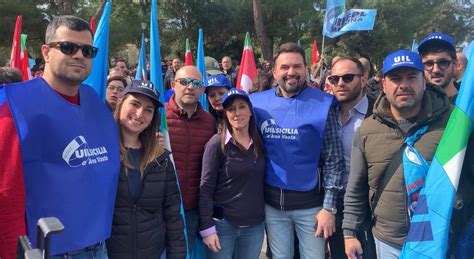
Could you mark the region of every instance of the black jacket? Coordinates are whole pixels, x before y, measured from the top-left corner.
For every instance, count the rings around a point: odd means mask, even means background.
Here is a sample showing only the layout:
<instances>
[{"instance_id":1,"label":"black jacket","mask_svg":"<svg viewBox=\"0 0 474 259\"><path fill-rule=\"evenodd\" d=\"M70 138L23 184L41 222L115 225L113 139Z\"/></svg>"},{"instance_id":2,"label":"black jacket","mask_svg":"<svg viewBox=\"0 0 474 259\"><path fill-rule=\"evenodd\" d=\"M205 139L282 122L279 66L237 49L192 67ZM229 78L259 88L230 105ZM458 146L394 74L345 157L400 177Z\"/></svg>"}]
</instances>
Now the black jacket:
<instances>
[{"instance_id":1,"label":"black jacket","mask_svg":"<svg viewBox=\"0 0 474 259\"><path fill-rule=\"evenodd\" d=\"M122 165L119 180L113 220L112 235L107 241L108 256L112 259L117 258L159 258L166 247L167 258L186 258L186 244L184 234L184 225L180 210L181 200L173 165L170 159L170 153L166 150L165 153L156 158L152 163L148 165L142 178L140 191L137 200L133 201L130 194L128 178Z\"/></svg>"}]
</instances>

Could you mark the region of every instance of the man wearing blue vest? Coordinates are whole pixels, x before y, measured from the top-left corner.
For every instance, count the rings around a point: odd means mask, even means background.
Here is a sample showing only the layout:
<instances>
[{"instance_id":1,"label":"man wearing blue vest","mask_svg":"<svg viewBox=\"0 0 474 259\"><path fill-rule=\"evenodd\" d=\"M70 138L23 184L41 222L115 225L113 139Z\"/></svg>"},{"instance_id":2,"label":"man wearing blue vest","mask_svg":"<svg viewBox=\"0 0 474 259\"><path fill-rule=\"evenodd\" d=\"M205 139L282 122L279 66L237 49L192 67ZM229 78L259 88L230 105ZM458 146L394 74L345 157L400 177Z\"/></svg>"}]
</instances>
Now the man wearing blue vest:
<instances>
[{"instance_id":1,"label":"man wearing blue vest","mask_svg":"<svg viewBox=\"0 0 474 259\"><path fill-rule=\"evenodd\" d=\"M10 136L0 141L0 156L2 160L0 168L0 179L12 179L7 183L18 188L0 188L0 196L9 195L17 189L16 196L24 198L17 199L15 204L9 204L7 199L0 199L0 207L7 208L0 211L0 235L3 239L8 238L8 244L0 244L0 257L5 258L13 258L16 247L13 243L24 230L36 247L37 220L44 217L57 217L65 226L64 231L54 236L51 241L51 258L107 258L104 242L110 235L112 222L112 218L120 164L117 126L111 114L102 101L90 87L82 84L91 71L92 60L99 50L92 46L92 32L87 22L74 16L58 16L53 19L47 28L45 44L40 48L45 62L45 69L43 77L28 81L0 87L0 101L1 117L0 136ZM14 224L16 229L4 228L2 224ZM15 205L15 210L11 209L9 205Z\"/></svg>"},{"instance_id":2,"label":"man wearing blue vest","mask_svg":"<svg viewBox=\"0 0 474 259\"><path fill-rule=\"evenodd\" d=\"M325 239L332 235L335 230L336 198L341 186L341 175L344 170L343 148L338 133L337 122L333 105L333 97L319 90L310 88L306 86L307 73L304 50L295 43L282 44L274 58L273 76L278 84L276 88L251 95L251 100L254 106L258 125L264 139L267 155L265 182L265 208L267 233L273 258L293 258L294 230L297 233L301 258L325 258Z\"/></svg>"}]
</instances>

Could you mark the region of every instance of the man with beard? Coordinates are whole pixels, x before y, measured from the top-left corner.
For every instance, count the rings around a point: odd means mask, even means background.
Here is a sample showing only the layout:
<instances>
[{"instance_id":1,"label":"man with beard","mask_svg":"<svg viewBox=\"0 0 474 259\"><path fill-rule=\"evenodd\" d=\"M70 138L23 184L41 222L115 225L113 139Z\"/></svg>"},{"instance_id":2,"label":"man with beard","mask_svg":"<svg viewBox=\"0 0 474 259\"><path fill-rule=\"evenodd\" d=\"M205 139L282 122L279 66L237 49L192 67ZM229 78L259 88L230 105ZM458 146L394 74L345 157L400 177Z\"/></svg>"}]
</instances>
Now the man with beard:
<instances>
[{"instance_id":1,"label":"man with beard","mask_svg":"<svg viewBox=\"0 0 474 259\"><path fill-rule=\"evenodd\" d=\"M368 258L359 241L357 235L365 219L371 219L377 258L391 259L399 258L402 247L406 239L410 226L410 218L414 215L414 211L429 165L435 153L452 109L448 98L439 87L427 84L423 73L425 69L421 58L417 53L406 50L399 50L385 57L383 65L383 93L374 104L373 115L363 121L353 139L349 180L344 199L344 213L343 226L346 256L350 259L356 259L358 254ZM464 207L454 208L451 227L455 230L451 237L457 237L465 226L464 216L472 215L472 195L465 195L467 190L472 190L472 153L468 147L464 166L459 183L458 193L464 198ZM410 168L408 160L420 166ZM369 205L372 211L366 210Z\"/></svg>"},{"instance_id":2,"label":"man with beard","mask_svg":"<svg viewBox=\"0 0 474 259\"><path fill-rule=\"evenodd\" d=\"M365 68L360 60L350 57L342 57L333 64L331 71L331 75L326 78L336 99L338 100L339 104L336 109L337 120L339 127L339 135L342 141L344 149L344 154L345 170L342 176L342 184L343 188L339 194L337 201L336 230L335 234L329 238L330 252L332 258L345 258L344 247L344 240L342 232L343 204L343 200L346 186L349 178L352 141L354 133L359 127L364 119L371 115L375 100L365 95L364 87L367 81L364 72Z\"/></svg>"},{"instance_id":3,"label":"man with beard","mask_svg":"<svg viewBox=\"0 0 474 259\"><path fill-rule=\"evenodd\" d=\"M336 199L341 186L341 176L344 170L343 151L337 128L337 121L333 104L334 98L330 95L306 85L307 73L304 50L295 43L282 44L274 58L273 76L278 86L269 90L250 95L255 110L258 127L261 131L267 152L265 183L264 189L266 206L265 207L267 233L273 258L293 258L294 230L298 234L300 258L325 258L325 240L335 232Z\"/></svg>"},{"instance_id":4,"label":"man with beard","mask_svg":"<svg viewBox=\"0 0 474 259\"><path fill-rule=\"evenodd\" d=\"M0 177L2 184L0 191L0 257L6 259L15 258L18 236L27 233L34 246L36 246L37 223L40 218L55 216L65 225L65 230L53 237L50 249L53 258L107 258L104 242L110 235L120 162L117 126L110 112L92 88L82 84L91 71L92 59L96 56L98 49L92 46L92 32L87 22L74 16L55 16L47 27L45 43L40 49L45 61L44 77L0 87Z\"/></svg>"},{"instance_id":5,"label":"man with beard","mask_svg":"<svg viewBox=\"0 0 474 259\"><path fill-rule=\"evenodd\" d=\"M454 41L450 36L438 32L434 32L421 41L418 50L419 54L421 55L424 66L424 73L428 82L440 87L450 99L454 103L459 90L455 87L454 80L455 68L457 64L455 45Z\"/></svg>"}]
</instances>

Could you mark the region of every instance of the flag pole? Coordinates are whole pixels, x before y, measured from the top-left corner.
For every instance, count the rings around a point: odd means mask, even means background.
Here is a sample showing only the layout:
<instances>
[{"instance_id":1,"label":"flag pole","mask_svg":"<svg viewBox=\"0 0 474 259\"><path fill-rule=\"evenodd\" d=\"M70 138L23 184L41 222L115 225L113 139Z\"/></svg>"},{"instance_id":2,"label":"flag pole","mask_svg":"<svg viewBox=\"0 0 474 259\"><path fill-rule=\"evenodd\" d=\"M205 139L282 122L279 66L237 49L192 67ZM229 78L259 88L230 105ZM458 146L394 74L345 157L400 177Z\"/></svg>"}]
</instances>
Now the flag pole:
<instances>
[{"instance_id":1,"label":"flag pole","mask_svg":"<svg viewBox=\"0 0 474 259\"><path fill-rule=\"evenodd\" d=\"M323 74L323 70L325 58L324 52L325 48L325 35L323 34L322 44L321 57L322 63L322 67L318 68L320 69L320 82L322 82Z\"/></svg>"}]
</instances>

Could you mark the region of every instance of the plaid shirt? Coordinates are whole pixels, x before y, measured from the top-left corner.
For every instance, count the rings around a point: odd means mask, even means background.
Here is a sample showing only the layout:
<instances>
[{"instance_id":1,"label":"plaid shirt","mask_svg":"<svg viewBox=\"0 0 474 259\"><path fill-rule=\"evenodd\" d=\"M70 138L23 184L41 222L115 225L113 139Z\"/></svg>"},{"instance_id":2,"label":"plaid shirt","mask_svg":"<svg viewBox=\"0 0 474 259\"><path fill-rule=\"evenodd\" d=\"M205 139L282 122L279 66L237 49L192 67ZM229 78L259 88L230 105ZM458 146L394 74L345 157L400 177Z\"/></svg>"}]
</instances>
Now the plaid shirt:
<instances>
[{"instance_id":1,"label":"plaid shirt","mask_svg":"<svg viewBox=\"0 0 474 259\"><path fill-rule=\"evenodd\" d=\"M325 190L325 194L323 208L328 209L335 209L337 196L342 187L342 176L345 169L343 145L338 132L339 127L338 125L335 107L330 107L327 118L324 134L323 144L322 146L320 160L322 167L321 173L323 177L323 186ZM282 97L280 86L277 86L276 95ZM300 92L308 86L305 86L297 92L292 98L298 95Z\"/></svg>"},{"instance_id":2,"label":"plaid shirt","mask_svg":"<svg viewBox=\"0 0 474 259\"><path fill-rule=\"evenodd\" d=\"M323 186L325 190L325 194L323 207L326 209L336 208L336 200L338 193L342 188L342 176L345 169L343 146L338 131L338 127L335 108L331 107L329 110L325 128L323 143L320 160L323 162L322 168L323 182Z\"/></svg>"}]
</instances>

